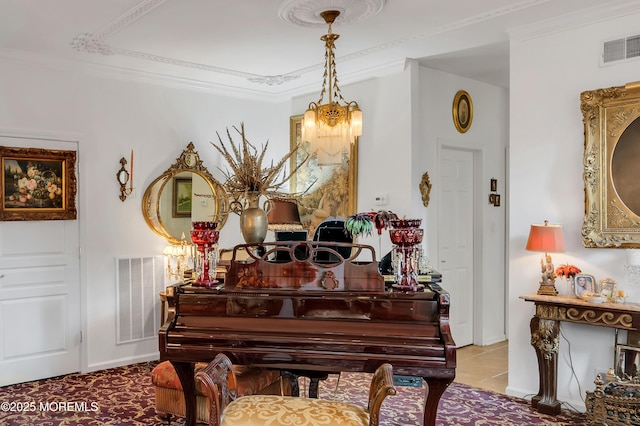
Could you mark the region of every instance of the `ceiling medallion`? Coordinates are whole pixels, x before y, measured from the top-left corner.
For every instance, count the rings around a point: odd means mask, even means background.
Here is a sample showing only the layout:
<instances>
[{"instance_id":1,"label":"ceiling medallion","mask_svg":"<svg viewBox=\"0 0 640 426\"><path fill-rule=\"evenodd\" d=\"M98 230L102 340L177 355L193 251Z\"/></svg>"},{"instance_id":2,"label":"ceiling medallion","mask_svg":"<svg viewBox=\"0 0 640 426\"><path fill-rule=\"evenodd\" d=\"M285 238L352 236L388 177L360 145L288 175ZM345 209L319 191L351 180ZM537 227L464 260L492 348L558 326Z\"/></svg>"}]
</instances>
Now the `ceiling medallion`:
<instances>
[{"instance_id":1,"label":"ceiling medallion","mask_svg":"<svg viewBox=\"0 0 640 426\"><path fill-rule=\"evenodd\" d=\"M378 14L383 9L386 0L284 0L280 5L278 12L280 18L289 23L304 27L324 27L326 23L321 13L328 10L334 10L340 12L339 16L336 20L336 24L350 24Z\"/></svg>"}]
</instances>

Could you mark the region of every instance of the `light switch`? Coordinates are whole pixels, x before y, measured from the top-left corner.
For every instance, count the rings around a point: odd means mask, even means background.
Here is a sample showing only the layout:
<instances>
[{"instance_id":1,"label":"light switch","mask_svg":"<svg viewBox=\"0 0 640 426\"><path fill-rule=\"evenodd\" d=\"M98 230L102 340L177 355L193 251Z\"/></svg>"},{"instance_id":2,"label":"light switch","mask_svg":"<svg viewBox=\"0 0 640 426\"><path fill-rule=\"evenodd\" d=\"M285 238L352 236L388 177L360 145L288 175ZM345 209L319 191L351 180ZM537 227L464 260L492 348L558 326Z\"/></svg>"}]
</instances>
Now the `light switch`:
<instances>
[{"instance_id":1,"label":"light switch","mask_svg":"<svg viewBox=\"0 0 640 426\"><path fill-rule=\"evenodd\" d=\"M386 205L388 202L388 198L387 194L376 194L374 197L374 205L381 206Z\"/></svg>"}]
</instances>

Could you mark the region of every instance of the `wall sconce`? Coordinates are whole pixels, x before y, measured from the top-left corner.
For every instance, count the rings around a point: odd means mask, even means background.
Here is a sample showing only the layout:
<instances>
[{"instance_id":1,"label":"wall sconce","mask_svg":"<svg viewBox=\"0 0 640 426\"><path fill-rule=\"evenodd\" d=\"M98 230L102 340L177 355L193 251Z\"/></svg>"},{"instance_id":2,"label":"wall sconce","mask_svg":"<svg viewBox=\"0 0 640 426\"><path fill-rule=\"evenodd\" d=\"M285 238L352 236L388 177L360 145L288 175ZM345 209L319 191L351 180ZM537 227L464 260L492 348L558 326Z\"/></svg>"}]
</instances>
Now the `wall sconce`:
<instances>
[{"instance_id":1,"label":"wall sconce","mask_svg":"<svg viewBox=\"0 0 640 426\"><path fill-rule=\"evenodd\" d=\"M562 228L560 225L551 225L545 220L544 224L532 224L526 247L526 250L541 252L545 253L545 257L540 261L542 276L540 284L537 294L542 295L557 295L558 293L555 287L555 269L550 256L548 253L565 252L565 247Z\"/></svg>"},{"instance_id":2,"label":"wall sconce","mask_svg":"<svg viewBox=\"0 0 640 426\"><path fill-rule=\"evenodd\" d=\"M116 174L117 180L120 185L120 200L124 202L128 196L132 195L133 189L133 164L134 154L132 149L131 153L130 164L130 171L127 171L126 168L127 161L123 156L120 160L121 167ZM127 189L127 182L130 185Z\"/></svg>"},{"instance_id":3,"label":"wall sconce","mask_svg":"<svg viewBox=\"0 0 640 426\"><path fill-rule=\"evenodd\" d=\"M193 257L194 246L186 241L183 234L183 238L179 245L175 244L167 245L163 251L163 254L167 261L167 276L171 279L182 281L185 275L185 272L190 269L190 262L192 261Z\"/></svg>"}]
</instances>

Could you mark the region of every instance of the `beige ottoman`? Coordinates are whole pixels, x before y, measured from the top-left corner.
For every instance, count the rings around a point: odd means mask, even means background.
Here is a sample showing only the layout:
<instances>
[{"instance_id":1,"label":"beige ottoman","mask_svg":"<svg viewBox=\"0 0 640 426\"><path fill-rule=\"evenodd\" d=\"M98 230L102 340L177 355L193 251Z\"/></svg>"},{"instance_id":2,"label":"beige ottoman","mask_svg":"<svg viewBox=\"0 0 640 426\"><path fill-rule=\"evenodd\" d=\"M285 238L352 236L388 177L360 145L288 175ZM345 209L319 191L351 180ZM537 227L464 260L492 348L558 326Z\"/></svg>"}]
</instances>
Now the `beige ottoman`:
<instances>
[{"instance_id":1,"label":"beige ottoman","mask_svg":"<svg viewBox=\"0 0 640 426\"><path fill-rule=\"evenodd\" d=\"M155 390L155 401L156 411L161 417L170 423L172 415L186 417L185 401L181 383L175 370L169 361L165 361L158 364L151 373L152 380ZM237 395L269 394L280 395L281 390L280 372L253 367L236 365L232 367L237 383ZM197 413L196 418L197 422L207 423L209 419L209 400L200 384L196 381L196 399ZM206 367L207 363L196 363L194 368L196 373ZM285 380L283 390L285 395L290 394L290 388Z\"/></svg>"}]
</instances>

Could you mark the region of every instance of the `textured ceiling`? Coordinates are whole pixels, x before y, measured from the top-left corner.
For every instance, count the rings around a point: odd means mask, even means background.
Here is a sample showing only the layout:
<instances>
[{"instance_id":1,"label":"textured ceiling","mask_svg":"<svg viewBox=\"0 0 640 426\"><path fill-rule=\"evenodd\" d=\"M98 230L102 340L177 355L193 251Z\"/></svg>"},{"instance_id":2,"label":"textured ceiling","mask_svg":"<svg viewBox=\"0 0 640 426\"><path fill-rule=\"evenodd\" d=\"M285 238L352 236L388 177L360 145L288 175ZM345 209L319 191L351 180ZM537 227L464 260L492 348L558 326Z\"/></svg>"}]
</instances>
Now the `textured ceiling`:
<instances>
[{"instance_id":1,"label":"textured ceiling","mask_svg":"<svg viewBox=\"0 0 640 426\"><path fill-rule=\"evenodd\" d=\"M510 34L555 29L640 10L640 1L617 0L310 0L0 0L0 55L41 62L60 67L77 68L114 77L153 80L241 96L283 99L299 94L318 91L322 80L324 45L320 38L328 30L318 12L336 8L342 12L332 29L341 36L336 43L337 72L342 85L403 69L406 59L418 59L423 65L508 88L508 40Z\"/></svg>"}]
</instances>

